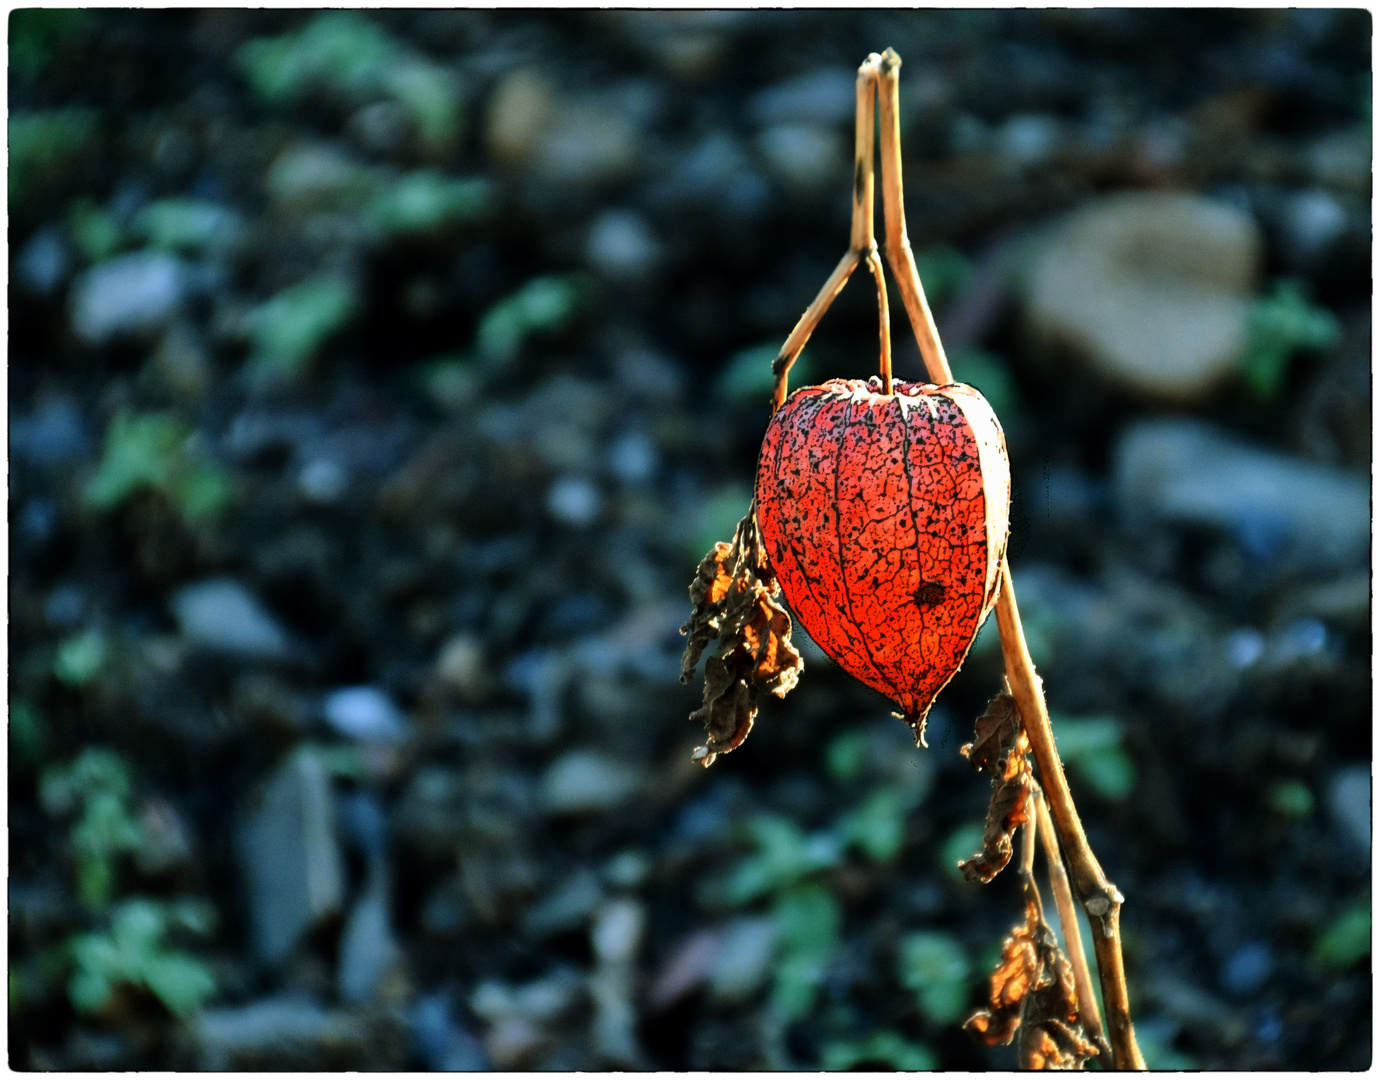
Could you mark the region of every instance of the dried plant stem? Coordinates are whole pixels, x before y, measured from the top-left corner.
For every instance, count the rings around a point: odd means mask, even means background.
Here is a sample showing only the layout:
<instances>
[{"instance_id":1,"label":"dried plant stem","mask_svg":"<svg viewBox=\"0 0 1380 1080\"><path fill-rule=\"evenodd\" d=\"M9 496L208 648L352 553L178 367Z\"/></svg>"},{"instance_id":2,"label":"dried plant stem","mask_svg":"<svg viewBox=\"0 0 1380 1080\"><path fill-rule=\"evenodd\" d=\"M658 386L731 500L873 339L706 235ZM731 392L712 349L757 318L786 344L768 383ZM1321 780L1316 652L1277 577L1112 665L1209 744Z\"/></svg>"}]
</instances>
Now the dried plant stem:
<instances>
[{"instance_id":1,"label":"dried plant stem","mask_svg":"<svg viewBox=\"0 0 1380 1080\"><path fill-rule=\"evenodd\" d=\"M771 410L773 414L784 404L787 395L789 371L814 330L861 260L874 261L876 252L874 233L874 179L873 170L876 85L882 58L872 53L859 68L856 83L855 157L850 247L791 332L773 363L774 384ZM882 304L885 305L885 287L879 277L878 284Z\"/></svg>"},{"instance_id":2,"label":"dried plant stem","mask_svg":"<svg viewBox=\"0 0 1380 1080\"><path fill-rule=\"evenodd\" d=\"M1098 1006L1092 989L1091 978L1069 882L1053 825L1042 793L1037 784L1032 792L1038 830L1045 856L1051 886L1073 974L1080 1015L1085 1031L1098 1048L1104 1062L1112 1060L1114 1056L1106 1038Z\"/></svg>"},{"instance_id":3,"label":"dried plant stem","mask_svg":"<svg viewBox=\"0 0 1380 1080\"><path fill-rule=\"evenodd\" d=\"M892 393L892 371L891 344L889 326L889 310L886 285L881 262L874 247L868 254L867 262L874 276L878 293L879 319L881 392L888 395Z\"/></svg>"},{"instance_id":4,"label":"dried plant stem","mask_svg":"<svg viewBox=\"0 0 1380 1080\"><path fill-rule=\"evenodd\" d=\"M1089 845L1070 792L1053 737L1042 688L1027 647L1006 558L1002 558L1000 591L996 608L1008 682L1019 709L1061 845L1072 872L1073 882L1091 923L1115 1067L1119 1069L1145 1069L1144 1061L1137 1044L1130 1014L1120 940L1119 916L1124 897L1107 879Z\"/></svg>"},{"instance_id":5,"label":"dried plant stem","mask_svg":"<svg viewBox=\"0 0 1380 1080\"><path fill-rule=\"evenodd\" d=\"M1034 862L1036 827L1034 820L1028 820L1021 827L1021 849L1018 873L1027 902L1033 905L1040 921L1044 920L1042 899L1034 872Z\"/></svg>"}]
</instances>

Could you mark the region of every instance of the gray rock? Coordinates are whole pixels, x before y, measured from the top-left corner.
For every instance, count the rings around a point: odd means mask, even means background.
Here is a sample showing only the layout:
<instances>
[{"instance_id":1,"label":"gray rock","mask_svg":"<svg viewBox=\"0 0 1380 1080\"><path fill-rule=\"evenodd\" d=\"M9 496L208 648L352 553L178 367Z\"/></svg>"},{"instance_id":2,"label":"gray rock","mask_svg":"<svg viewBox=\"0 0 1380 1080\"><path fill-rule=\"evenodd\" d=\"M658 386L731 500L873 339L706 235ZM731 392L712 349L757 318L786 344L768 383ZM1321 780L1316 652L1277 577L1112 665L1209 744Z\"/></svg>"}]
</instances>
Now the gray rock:
<instances>
[{"instance_id":1,"label":"gray rock","mask_svg":"<svg viewBox=\"0 0 1380 1080\"><path fill-rule=\"evenodd\" d=\"M836 126L849 124L854 120L856 72L841 68L824 68L794 77L758 92L749 101L747 111L749 118L758 125L799 122Z\"/></svg>"},{"instance_id":2,"label":"gray rock","mask_svg":"<svg viewBox=\"0 0 1380 1080\"><path fill-rule=\"evenodd\" d=\"M378 743L394 743L403 740L407 734L407 725L403 715L383 691L373 686L343 687L328 694L323 701L323 714L328 724L340 734L358 741Z\"/></svg>"},{"instance_id":3,"label":"gray rock","mask_svg":"<svg viewBox=\"0 0 1380 1080\"><path fill-rule=\"evenodd\" d=\"M276 620L243 585L232 578L208 580L185 586L174 595L171 602L172 611L182 633L192 644L216 651L248 659L283 659L289 652L289 637Z\"/></svg>"},{"instance_id":4,"label":"gray rock","mask_svg":"<svg viewBox=\"0 0 1380 1080\"><path fill-rule=\"evenodd\" d=\"M579 814L604 812L624 803L640 789L642 781L638 769L594 751L576 750L564 754L551 765L542 779L540 797L545 810L554 814Z\"/></svg>"},{"instance_id":5,"label":"gray rock","mask_svg":"<svg viewBox=\"0 0 1380 1080\"><path fill-rule=\"evenodd\" d=\"M1204 397L1233 372L1246 341L1246 320L1263 247L1258 227L1250 215L1230 205L1187 194L1135 193L1106 198L1078 211L1057 225L1034 262L1027 290L1027 307L1033 329L1053 347L1071 348L1107 378L1136 393L1157 398L1191 401Z\"/></svg>"},{"instance_id":6,"label":"gray rock","mask_svg":"<svg viewBox=\"0 0 1380 1080\"><path fill-rule=\"evenodd\" d=\"M645 927L646 918L644 906L637 900L624 898L609 901L598 913L591 931L591 941L597 964L589 985L595 1011L592 1026L592 1033L595 1049L605 1061L615 1065L636 1067L643 1057L636 1035L637 1012L633 1001L634 963Z\"/></svg>"},{"instance_id":7,"label":"gray rock","mask_svg":"<svg viewBox=\"0 0 1380 1080\"><path fill-rule=\"evenodd\" d=\"M591 931L591 942L596 959L600 964L619 965L631 964L640 945L645 927L645 909L639 901L627 898L619 898L607 902L600 910Z\"/></svg>"},{"instance_id":8,"label":"gray rock","mask_svg":"<svg viewBox=\"0 0 1380 1080\"><path fill-rule=\"evenodd\" d=\"M265 961L276 962L286 957L304 933L321 919L338 911L342 903L343 879L329 780L317 756L305 750L296 753L277 769L246 816L241 831L241 859L248 886L255 950Z\"/></svg>"},{"instance_id":9,"label":"gray rock","mask_svg":"<svg viewBox=\"0 0 1380 1080\"><path fill-rule=\"evenodd\" d=\"M617 280L632 280L644 278L654 269L661 257L661 247L645 218L633 212L619 209L608 209L601 213L591 224L585 247L586 260L597 270L608 277Z\"/></svg>"},{"instance_id":10,"label":"gray rock","mask_svg":"<svg viewBox=\"0 0 1380 1080\"><path fill-rule=\"evenodd\" d=\"M282 1064L286 1059L305 1058L321 1068L321 1053L332 1051L356 1056L362 1052L367 1034L353 1017L339 1011L328 1011L311 1001L288 997L274 997L238 1007L205 1010L192 1022L192 1035L198 1049L199 1067L207 1071L231 1071L263 1067L270 1062Z\"/></svg>"},{"instance_id":11,"label":"gray rock","mask_svg":"<svg viewBox=\"0 0 1380 1080\"><path fill-rule=\"evenodd\" d=\"M371 863L368 885L356 903L347 921L341 937L337 977L338 990L342 1000L355 1004L364 1004L374 999L384 978L400 961L402 954L393 934L388 897L388 876L383 859L373 859Z\"/></svg>"},{"instance_id":12,"label":"gray rock","mask_svg":"<svg viewBox=\"0 0 1380 1080\"><path fill-rule=\"evenodd\" d=\"M755 917L737 918L727 926L722 944L708 972L708 980L712 994L721 1001L736 1002L747 1000L766 980L774 954L776 935L774 924L770 917Z\"/></svg>"},{"instance_id":13,"label":"gray rock","mask_svg":"<svg viewBox=\"0 0 1380 1080\"><path fill-rule=\"evenodd\" d=\"M843 139L836 130L816 125L800 124L775 124L763 130L758 137L756 145L774 173L792 187L804 191L815 190L846 175L846 149Z\"/></svg>"},{"instance_id":14,"label":"gray rock","mask_svg":"<svg viewBox=\"0 0 1380 1080\"><path fill-rule=\"evenodd\" d=\"M1248 942L1232 953L1223 966L1222 984L1231 993L1243 996L1251 994L1265 984L1274 968L1274 959L1268 946L1260 942Z\"/></svg>"},{"instance_id":15,"label":"gray rock","mask_svg":"<svg viewBox=\"0 0 1380 1080\"><path fill-rule=\"evenodd\" d=\"M598 907L603 897L597 877L587 868L581 868L529 910L525 920L525 929L534 936L541 937L572 931L584 924Z\"/></svg>"},{"instance_id":16,"label":"gray rock","mask_svg":"<svg viewBox=\"0 0 1380 1080\"><path fill-rule=\"evenodd\" d=\"M186 265L172 255L151 251L140 251L103 262L89 269L74 284L71 305L73 329L78 337L89 344L101 344L120 336L150 332L165 326L178 309L188 290L189 280Z\"/></svg>"},{"instance_id":17,"label":"gray rock","mask_svg":"<svg viewBox=\"0 0 1380 1080\"><path fill-rule=\"evenodd\" d=\"M54 292L64 281L70 269L71 258L60 231L50 226L37 231L20 253L15 264L16 275L19 281L35 293L46 296Z\"/></svg>"},{"instance_id":18,"label":"gray rock","mask_svg":"<svg viewBox=\"0 0 1380 1080\"><path fill-rule=\"evenodd\" d=\"M1327 794L1327 804L1335 823L1358 852L1369 852L1371 840L1372 802L1372 777L1370 766L1359 764L1340 768L1330 779Z\"/></svg>"},{"instance_id":19,"label":"gray rock","mask_svg":"<svg viewBox=\"0 0 1380 1080\"><path fill-rule=\"evenodd\" d=\"M78 458L86 448L88 440L80 409L72 399L67 397L49 398L38 405L30 415L12 417L10 429L10 448L16 454L38 465L60 464Z\"/></svg>"},{"instance_id":20,"label":"gray rock","mask_svg":"<svg viewBox=\"0 0 1380 1080\"><path fill-rule=\"evenodd\" d=\"M1369 549L1370 525L1369 484L1362 475L1257 448L1195 419L1151 419L1132 425L1123 434L1114 453L1114 488L1120 512L1132 527L1151 519L1218 527L1232 532L1247 552L1265 559L1279 559L1316 568L1349 568L1364 559Z\"/></svg>"},{"instance_id":21,"label":"gray rock","mask_svg":"<svg viewBox=\"0 0 1380 1080\"><path fill-rule=\"evenodd\" d=\"M602 508L602 496L597 486L587 478L576 475L565 475L557 479L548 490L546 502L548 511L558 522L578 528L587 527L597 519Z\"/></svg>"}]
</instances>

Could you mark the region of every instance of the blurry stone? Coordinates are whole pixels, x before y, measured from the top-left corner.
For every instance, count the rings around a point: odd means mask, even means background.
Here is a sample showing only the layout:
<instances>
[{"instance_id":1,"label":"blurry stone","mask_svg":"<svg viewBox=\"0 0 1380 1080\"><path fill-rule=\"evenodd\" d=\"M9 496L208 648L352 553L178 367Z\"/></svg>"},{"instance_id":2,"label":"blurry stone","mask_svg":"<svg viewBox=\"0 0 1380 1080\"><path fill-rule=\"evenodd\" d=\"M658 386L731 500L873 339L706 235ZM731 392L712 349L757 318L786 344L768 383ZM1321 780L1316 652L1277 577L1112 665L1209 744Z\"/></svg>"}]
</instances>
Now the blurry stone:
<instances>
[{"instance_id":1,"label":"blurry stone","mask_svg":"<svg viewBox=\"0 0 1380 1080\"><path fill-rule=\"evenodd\" d=\"M1284 214L1285 240L1294 257L1309 259L1324 253L1347 231L1347 212L1334 196L1323 190L1314 188L1296 193L1287 202Z\"/></svg>"},{"instance_id":2,"label":"blurry stone","mask_svg":"<svg viewBox=\"0 0 1380 1080\"><path fill-rule=\"evenodd\" d=\"M484 1038L485 1048L495 1068L511 1068L528 1061L547 1044L550 1038L547 1028L571 1009L578 1001L581 980L570 971L558 970L538 980L518 987L486 979L476 987L469 999L471 1011L492 1025Z\"/></svg>"},{"instance_id":3,"label":"blurry stone","mask_svg":"<svg viewBox=\"0 0 1380 1080\"><path fill-rule=\"evenodd\" d=\"M762 130L757 139L758 148L775 173L796 189L807 191L816 190L846 174L845 147L842 137L836 130L815 125L799 124L777 124Z\"/></svg>"},{"instance_id":4,"label":"blurry stone","mask_svg":"<svg viewBox=\"0 0 1380 1080\"><path fill-rule=\"evenodd\" d=\"M1260 942L1248 942L1232 953L1223 966L1222 975L1222 984L1231 993L1243 996L1251 994L1265 984L1274 968L1273 956L1268 946Z\"/></svg>"},{"instance_id":5,"label":"blurry stone","mask_svg":"<svg viewBox=\"0 0 1380 1080\"><path fill-rule=\"evenodd\" d=\"M1149 519L1220 527L1232 533L1245 551L1259 559L1293 559L1313 570L1356 566L1369 552L1370 524L1369 485L1365 476L1257 448L1195 419L1146 419L1125 429L1114 452L1113 481L1117 501L1124 519L1133 527Z\"/></svg>"},{"instance_id":6,"label":"blurry stone","mask_svg":"<svg viewBox=\"0 0 1380 1080\"><path fill-rule=\"evenodd\" d=\"M86 612L87 600L85 591L78 585L71 583L66 583L58 586L51 592L44 605L44 614L49 624L57 628L70 628L81 622Z\"/></svg>"},{"instance_id":7,"label":"blurry stone","mask_svg":"<svg viewBox=\"0 0 1380 1080\"><path fill-rule=\"evenodd\" d=\"M629 431L615 439L608 448L609 467L614 476L625 483L638 484L651 479L657 469L658 461L657 449L653 441L640 431Z\"/></svg>"},{"instance_id":8,"label":"blurry stone","mask_svg":"<svg viewBox=\"0 0 1380 1080\"><path fill-rule=\"evenodd\" d=\"M604 866L604 876L613 885L624 888L633 889L641 887L646 881L652 869L651 863L646 855L635 849L629 849L618 853Z\"/></svg>"},{"instance_id":9,"label":"blurry stone","mask_svg":"<svg viewBox=\"0 0 1380 1080\"><path fill-rule=\"evenodd\" d=\"M763 983L769 972L774 952L776 931L770 917L743 917L733 920L726 928L723 943L708 971L708 980L713 996L722 1001L735 1002L747 1000Z\"/></svg>"},{"instance_id":10,"label":"blurry stone","mask_svg":"<svg viewBox=\"0 0 1380 1080\"><path fill-rule=\"evenodd\" d=\"M352 1004L364 1004L374 999L385 977L401 960L402 954L393 934L388 899L388 876L382 859L371 860L368 883L364 892L357 901L345 925L340 942L337 983L341 999Z\"/></svg>"},{"instance_id":11,"label":"blurry stone","mask_svg":"<svg viewBox=\"0 0 1380 1080\"><path fill-rule=\"evenodd\" d=\"M841 68L825 68L796 76L754 94L747 104L747 116L756 124L805 123L836 127L852 124L854 119L856 72Z\"/></svg>"},{"instance_id":12,"label":"blurry stone","mask_svg":"<svg viewBox=\"0 0 1380 1080\"><path fill-rule=\"evenodd\" d=\"M1329 640L1326 628L1319 620L1309 617L1303 617L1291 621L1273 633L1267 643L1266 657L1273 666L1283 668L1323 653L1326 649Z\"/></svg>"},{"instance_id":13,"label":"blurry stone","mask_svg":"<svg viewBox=\"0 0 1380 1080\"><path fill-rule=\"evenodd\" d=\"M1186 401L1200 400L1233 372L1246 340L1246 320L1263 249L1258 227L1250 215L1227 204L1188 194L1134 193L1103 198L1063 220L1038 256L1028 284L1027 307L1035 331L1053 345L1072 348L1105 376L1128 389L1152 397Z\"/></svg>"},{"instance_id":14,"label":"blurry stone","mask_svg":"<svg viewBox=\"0 0 1380 1080\"><path fill-rule=\"evenodd\" d=\"M157 371L167 385L176 392L190 396L200 396L208 389L213 373L209 356L195 330L185 321L180 320L173 323L163 337L153 359Z\"/></svg>"},{"instance_id":15,"label":"blurry stone","mask_svg":"<svg viewBox=\"0 0 1380 1080\"><path fill-rule=\"evenodd\" d=\"M622 804L637 793L643 782L638 770L625 763L591 750L572 750L561 756L548 769L542 780L540 792L541 802L547 811L554 814L580 814L604 812Z\"/></svg>"},{"instance_id":16,"label":"blurry stone","mask_svg":"<svg viewBox=\"0 0 1380 1080\"><path fill-rule=\"evenodd\" d=\"M368 169L336 147L328 144L303 144L287 147L271 164L265 176L265 184L272 201L284 210L295 214L318 210L338 210L361 206L374 187L372 175Z\"/></svg>"},{"instance_id":17,"label":"blurry stone","mask_svg":"<svg viewBox=\"0 0 1380 1080\"><path fill-rule=\"evenodd\" d=\"M421 996L413 1007L410 1022L414 1043L427 1067L433 1071L452 1072L470 1072L487 1070L489 1066L480 1041L453 1018L450 994L443 990Z\"/></svg>"},{"instance_id":18,"label":"blurry stone","mask_svg":"<svg viewBox=\"0 0 1380 1080\"><path fill-rule=\"evenodd\" d=\"M60 231L51 225L38 230L20 252L15 262L16 275L20 283L41 296L51 295L63 282L70 271L71 257Z\"/></svg>"},{"instance_id":19,"label":"blurry stone","mask_svg":"<svg viewBox=\"0 0 1380 1080\"><path fill-rule=\"evenodd\" d=\"M363 742L394 743L403 740L407 734L407 725L403 715L383 691L374 686L357 686L338 689L327 695L322 704L323 714L328 724L343 736Z\"/></svg>"},{"instance_id":20,"label":"blurry stone","mask_svg":"<svg viewBox=\"0 0 1380 1080\"><path fill-rule=\"evenodd\" d=\"M571 665L564 655L552 650L533 650L513 657L504 672L505 681L510 687L526 692L530 700L529 735L538 743L548 742L558 734L563 724L561 699L572 673Z\"/></svg>"},{"instance_id":21,"label":"blurry stone","mask_svg":"<svg viewBox=\"0 0 1380 1080\"><path fill-rule=\"evenodd\" d=\"M753 218L764 209L772 197L770 185L753 166L746 152L732 136L722 131L715 131L687 149L670 170L664 187L659 193L662 198L674 204L688 203L694 206L711 207L719 213L741 220Z\"/></svg>"},{"instance_id":22,"label":"blurry stone","mask_svg":"<svg viewBox=\"0 0 1380 1080\"><path fill-rule=\"evenodd\" d=\"M1058 121L1054 117L1044 114L1017 114L1007 119L996 134L998 151L1004 160L1019 168L1038 165L1048 160L1058 148L1060 133Z\"/></svg>"},{"instance_id":23,"label":"blurry stone","mask_svg":"<svg viewBox=\"0 0 1380 1080\"><path fill-rule=\"evenodd\" d=\"M661 257L661 247L646 220L635 212L619 209L609 209L602 212L591 225L585 247L585 257L596 270L615 280L634 280L645 278L655 267Z\"/></svg>"},{"instance_id":24,"label":"blurry stone","mask_svg":"<svg viewBox=\"0 0 1380 1080\"><path fill-rule=\"evenodd\" d=\"M143 251L121 256L95 265L78 278L73 287L71 303L72 325L77 336L88 344L99 345L121 336L155 331L166 324L179 308L188 290L189 281L185 265L175 257L161 252Z\"/></svg>"},{"instance_id":25,"label":"blurry stone","mask_svg":"<svg viewBox=\"0 0 1380 1080\"><path fill-rule=\"evenodd\" d=\"M548 511L555 519L565 524L580 528L588 527L596 520L602 508L602 496L593 482L583 476L567 475L558 478L548 490L546 503Z\"/></svg>"},{"instance_id":26,"label":"blurry stone","mask_svg":"<svg viewBox=\"0 0 1380 1080\"><path fill-rule=\"evenodd\" d=\"M449 687L456 691L463 700L473 701L482 699L488 687L487 666L481 641L473 634L462 632L451 637L441 648L436 660L436 675Z\"/></svg>"},{"instance_id":27,"label":"blurry stone","mask_svg":"<svg viewBox=\"0 0 1380 1080\"><path fill-rule=\"evenodd\" d=\"M616 361L617 381L630 392L641 397L657 400L672 400L678 397L683 387L684 376L681 370L672 360L650 350L634 348L620 352Z\"/></svg>"},{"instance_id":28,"label":"blurry stone","mask_svg":"<svg viewBox=\"0 0 1380 1080\"><path fill-rule=\"evenodd\" d=\"M619 178L629 173L636 162L640 145L639 134L633 120L611 101L588 101L562 102L557 118L544 133L534 165L544 178L554 183L582 185L599 183Z\"/></svg>"},{"instance_id":29,"label":"blurry stone","mask_svg":"<svg viewBox=\"0 0 1380 1080\"><path fill-rule=\"evenodd\" d=\"M1260 659L1264 652L1264 638L1258 631L1247 628L1234 631L1226 637L1224 642L1228 661L1235 669L1243 670L1252 666Z\"/></svg>"},{"instance_id":30,"label":"blurry stone","mask_svg":"<svg viewBox=\"0 0 1380 1080\"><path fill-rule=\"evenodd\" d=\"M277 768L246 816L241 832L241 860L248 883L255 951L262 959L272 962L282 961L311 926L340 909L343 890L342 872L329 779L316 755L299 751Z\"/></svg>"},{"instance_id":31,"label":"blurry stone","mask_svg":"<svg viewBox=\"0 0 1380 1080\"><path fill-rule=\"evenodd\" d=\"M632 999L635 957L641 941L646 919L645 910L640 901L627 898L608 901L597 915L591 933L591 942L596 959L596 970L590 980L590 990L595 1010L592 1028L593 1039L597 1052L609 1064L634 1067L643 1059L636 1033L637 1012Z\"/></svg>"},{"instance_id":32,"label":"blurry stone","mask_svg":"<svg viewBox=\"0 0 1380 1080\"><path fill-rule=\"evenodd\" d=\"M382 101L366 106L352 115L346 127L350 134L367 152L379 155L390 156L397 154L406 144L410 130L410 123L406 111L393 101Z\"/></svg>"},{"instance_id":33,"label":"blurry stone","mask_svg":"<svg viewBox=\"0 0 1380 1080\"><path fill-rule=\"evenodd\" d=\"M289 652L289 640L284 630L245 587L231 578L206 580L183 587L172 597L171 604L174 616L183 635L194 645L248 659L282 659Z\"/></svg>"},{"instance_id":34,"label":"blurry stone","mask_svg":"<svg viewBox=\"0 0 1380 1080\"><path fill-rule=\"evenodd\" d=\"M1371 843L1372 801L1372 773L1368 765L1350 765L1337 770L1330 779L1326 796L1328 808L1336 824L1357 852L1369 852Z\"/></svg>"},{"instance_id":35,"label":"blurry stone","mask_svg":"<svg viewBox=\"0 0 1380 1080\"><path fill-rule=\"evenodd\" d=\"M206 1009L191 1022L193 1038L198 1050L199 1069L220 1072L282 1067L299 1060L309 1067L326 1067L328 1062L337 1067L362 1056L369 1033L352 1015L339 1011L326 1011L312 1001L289 997L275 997L236 1007Z\"/></svg>"},{"instance_id":36,"label":"blurry stone","mask_svg":"<svg viewBox=\"0 0 1380 1080\"><path fill-rule=\"evenodd\" d=\"M138 817L144 838L136 853L136 864L142 873L154 876L165 874L188 867L192 864L193 851L187 826L182 816L170 802L154 795L146 801Z\"/></svg>"},{"instance_id":37,"label":"blurry stone","mask_svg":"<svg viewBox=\"0 0 1380 1080\"><path fill-rule=\"evenodd\" d=\"M486 141L490 154L502 165L510 168L525 165L537 151L539 142L554 119L557 106L553 90L542 74L530 69L521 69L505 76L498 82L490 98L486 128Z\"/></svg>"},{"instance_id":38,"label":"blurry stone","mask_svg":"<svg viewBox=\"0 0 1380 1080\"><path fill-rule=\"evenodd\" d=\"M723 947L725 933L718 929L705 929L692 932L673 950L652 982L648 995L648 1004L653 1011L660 1011L670 1007L691 993L706 980Z\"/></svg>"},{"instance_id":39,"label":"blurry stone","mask_svg":"<svg viewBox=\"0 0 1380 1080\"><path fill-rule=\"evenodd\" d=\"M338 461L328 457L318 457L305 464L298 475L297 481L299 489L310 501L322 504L330 504L340 499L347 489L349 480L347 472Z\"/></svg>"},{"instance_id":40,"label":"blurry stone","mask_svg":"<svg viewBox=\"0 0 1380 1080\"><path fill-rule=\"evenodd\" d=\"M598 907L603 895L597 879L588 869L581 868L528 911L525 921L526 930L539 938L569 932L583 925Z\"/></svg>"},{"instance_id":41,"label":"blurry stone","mask_svg":"<svg viewBox=\"0 0 1380 1080\"><path fill-rule=\"evenodd\" d=\"M36 465L53 465L70 461L80 456L89 444L80 408L71 397L60 396L43 399L27 416L12 416L10 423L9 444L11 452Z\"/></svg>"}]
</instances>

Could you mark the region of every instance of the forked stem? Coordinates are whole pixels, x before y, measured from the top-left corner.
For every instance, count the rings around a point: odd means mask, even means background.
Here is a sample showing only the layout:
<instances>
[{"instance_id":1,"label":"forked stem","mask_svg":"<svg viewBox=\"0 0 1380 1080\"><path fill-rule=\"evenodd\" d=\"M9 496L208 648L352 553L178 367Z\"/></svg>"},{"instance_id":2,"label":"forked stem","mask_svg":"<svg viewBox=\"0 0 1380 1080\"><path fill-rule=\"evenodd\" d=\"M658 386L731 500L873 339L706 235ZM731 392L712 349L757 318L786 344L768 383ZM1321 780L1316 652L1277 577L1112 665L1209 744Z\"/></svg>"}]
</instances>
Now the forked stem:
<instances>
[{"instance_id":1,"label":"forked stem","mask_svg":"<svg viewBox=\"0 0 1380 1080\"><path fill-rule=\"evenodd\" d=\"M1093 993L1090 973L1070 885L1051 819L1040 789L1037 784L1032 792L1039 835L1046 859L1047 870L1074 980L1080 1017L1086 1032L1098 1048L1104 1062L1112 1060L1114 1056L1107 1042L1097 1002Z\"/></svg>"},{"instance_id":2,"label":"forked stem","mask_svg":"<svg viewBox=\"0 0 1380 1080\"><path fill-rule=\"evenodd\" d=\"M1062 849L1068 861L1076 890L1090 919L1115 1068L1120 1069L1145 1069L1144 1061L1138 1046L1130 1015L1119 931L1119 916L1124 897L1106 877L1090 847L1075 806L1053 738L1040 678L1036 673L1023 632L1006 557L1002 557L1000 590L996 608L1008 682L1019 710Z\"/></svg>"},{"instance_id":3,"label":"forked stem","mask_svg":"<svg viewBox=\"0 0 1380 1080\"><path fill-rule=\"evenodd\" d=\"M892 394L892 372L891 343L889 327L889 309L886 284L881 261L874 247L868 254L867 261L876 282L879 309L880 369L882 393L888 395Z\"/></svg>"}]
</instances>

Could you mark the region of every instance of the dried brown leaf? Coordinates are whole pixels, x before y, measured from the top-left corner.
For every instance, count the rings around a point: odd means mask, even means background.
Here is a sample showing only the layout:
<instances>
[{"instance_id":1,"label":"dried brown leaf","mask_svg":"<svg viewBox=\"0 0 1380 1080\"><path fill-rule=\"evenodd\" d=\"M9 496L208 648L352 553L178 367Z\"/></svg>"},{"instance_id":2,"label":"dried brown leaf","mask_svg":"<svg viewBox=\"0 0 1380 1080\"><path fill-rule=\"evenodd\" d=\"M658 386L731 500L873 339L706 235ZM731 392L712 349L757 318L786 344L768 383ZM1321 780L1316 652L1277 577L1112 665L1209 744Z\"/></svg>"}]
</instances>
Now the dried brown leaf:
<instances>
[{"instance_id":1,"label":"dried brown leaf","mask_svg":"<svg viewBox=\"0 0 1380 1080\"><path fill-rule=\"evenodd\" d=\"M1035 902L1027 900L1025 921L1013 930L1004 943L1002 954L991 976L988 1007L972 1015L963 1027L987 1046L1007 1045L1017 1036L1018 1059L1022 1068L1081 1068L1085 1061L1099 1052L1087 1036L1080 1021L1071 967Z\"/></svg>"},{"instance_id":2,"label":"dried brown leaf","mask_svg":"<svg viewBox=\"0 0 1380 1080\"><path fill-rule=\"evenodd\" d=\"M732 544L718 543L703 559L690 590L694 610L682 632L690 636L682 661L682 682L688 679L703 652L717 640L717 649L706 661L703 706L690 717L704 724L709 737L694 755L707 766L720 754L736 748L750 731L757 711L757 695L764 690L783 698L796 684L803 662L790 641L791 617L780 601L780 589L766 562L752 507L737 528Z\"/></svg>"},{"instance_id":3,"label":"dried brown leaf","mask_svg":"<svg viewBox=\"0 0 1380 1080\"><path fill-rule=\"evenodd\" d=\"M1016 828L1030 820L1033 776L1028 756L1029 744L1012 695L1004 691L994 697L976 723L974 742L963 746L960 751L978 769L992 775L993 790L985 822L982 851L959 865L965 879L988 882L1008 864L1013 852L1012 836Z\"/></svg>"}]
</instances>

